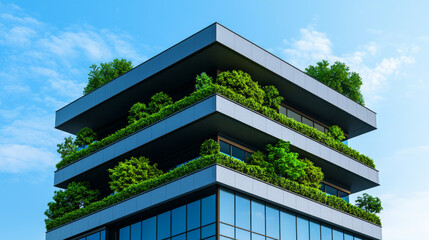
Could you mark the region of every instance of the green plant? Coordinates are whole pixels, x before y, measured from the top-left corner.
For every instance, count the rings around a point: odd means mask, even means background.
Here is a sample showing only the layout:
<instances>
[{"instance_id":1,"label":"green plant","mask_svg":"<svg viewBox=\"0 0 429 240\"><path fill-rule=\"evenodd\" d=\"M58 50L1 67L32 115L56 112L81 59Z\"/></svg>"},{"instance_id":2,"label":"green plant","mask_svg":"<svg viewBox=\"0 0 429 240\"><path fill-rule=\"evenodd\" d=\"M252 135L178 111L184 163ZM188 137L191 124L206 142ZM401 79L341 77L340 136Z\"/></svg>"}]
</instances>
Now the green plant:
<instances>
[{"instance_id":1,"label":"green plant","mask_svg":"<svg viewBox=\"0 0 429 240\"><path fill-rule=\"evenodd\" d=\"M61 156L62 159L67 156L76 151L77 149L77 147L74 141L73 137L69 136L64 138L64 142L59 144L57 144L57 151Z\"/></svg>"},{"instance_id":2,"label":"green plant","mask_svg":"<svg viewBox=\"0 0 429 240\"><path fill-rule=\"evenodd\" d=\"M274 86L270 85L271 86L264 86L263 89L265 93L264 100L264 106L275 109L279 110L281 102L285 99L283 97L279 95L279 93L278 89Z\"/></svg>"},{"instance_id":3,"label":"green plant","mask_svg":"<svg viewBox=\"0 0 429 240\"><path fill-rule=\"evenodd\" d=\"M71 182L67 187L67 189L54 192L53 201L48 203L48 208L44 214L49 218L44 221L47 223L53 220L61 217L68 213L81 208L85 207L98 200L99 200L99 190L90 190L88 182Z\"/></svg>"},{"instance_id":4,"label":"green plant","mask_svg":"<svg viewBox=\"0 0 429 240\"><path fill-rule=\"evenodd\" d=\"M299 177L295 180L301 184L311 187L319 189L320 187L320 182L324 179L324 175L320 167L316 167L313 162L308 159L304 158L299 160L307 165L304 169L305 174L304 174Z\"/></svg>"},{"instance_id":5,"label":"green plant","mask_svg":"<svg viewBox=\"0 0 429 240\"><path fill-rule=\"evenodd\" d=\"M97 135L96 134L91 128L87 127L83 128L77 133L77 135L74 144L78 146L79 147L83 147L90 144L96 140L97 139Z\"/></svg>"},{"instance_id":6,"label":"green plant","mask_svg":"<svg viewBox=\"0 0 429 240\"><path fill-rule=\"evenodd\" d=\"M291 152L289 147L289 143L282 140L279 140L277 144L273 145L269 144L266 146L267 156L267 161L270 165L269 169L273 169L276 174L283 177L288 178L292 180L295 180L305 174L305 170L306 164L298 159L298 153Z\"/></svg>"},{"instance_id":7,"label":"green plant","mask_svg":"<svg viewBox=\"0 0 429 240\"><path fill-rule=\"evenodd\" d=\"M208 139L204 141L200 148L200 155L203 156L209 155L216 154L220 152L220 146L218 142L212 139Z\"/></svg>"},{"instance_id":8,"label":"green plant","mask_svg":"<svg viewBox=\"0 0 429 240\"><path fill-rule=\"evenodd\" d=\"M196 76L196 90L198 90L205 87L210 86L213 82L213 81L212 77L209 76L204 72L199 75Z\"/></svg>"},{"instance_id":9,"label":"green plant","mask_svg":"<svg viewBox=\"0 0 429 240\"><path fill-rule=\"evenodd\" d=\"M362 197L360 196L358 196L356 202L356 206L370 213L380 213L383 209L381 204L381 200L377 197L374 197L366 193L363 193Z\"/></svg>"},{"instance_id":10,"label":"green plant","mask_svg":"<svg viewBox=\"0 0 429 240\"><path fill-rule=\"evenodd\" d=\"M158 169L156 164L151 165L149 159L142 156L138 158L133 157L120 163L112 169L108 169L109 175L111 180L109 183L110 187L113 192L117 193L122 191L128 187L150 179L156 178L163 174L163 171Z\"/></svg>"},{"instance_id":11,"label":"green plant","mask_svg":"<svg viewBox=\"0 0 429 240\"><path fill-rule=\"evenodd\" d=\"M311 65L305 69L307 74L323 83L353 100L362 105L364 105L364 100L362 95L360 89L362 85L362 80L359 74L355 72L350 72L349 67L344 64L340 62L336 62L329 67L329 61L324 60L320 62L318 62L315 67Z\"/></svg>"},{"instance_id":12,"label":"green plant","mask_svg":"<svg viewBox=\"0 0 429 240\"><path fill-rule=\"evenodd\" d=\"M147 111L148 109L149 114L153 114L158 112L159 111L163 108L169 105L173 104L172 98L167 94L163 92L159 92L152 96L148 105Z\"/></svg>"},{"instance_id":13,"label":"green plant","mask_svg":"<svg viewBox=\"0 0 429 240\"><path fill-rule=\"evenodd\" d=\"M137 102L130 108L128 118L128 124L132 124L140 120L149 116L148 110L146 104L138 102Z\"/></svg>"},{"instance_id":14,"label":"green plant","mask_svg":"<svg viewBox=\"0 0 429 240\"><path fill-rule=\"evenodd\" d=\"M133 67L131 62L125 59L115 59L111 62L105 63L100 63L100 67L95 64L90 66L91 71L90 71L88 79L88 84L84 89L83 94L85 95L91 92L105 84L109 82L123 74L131 70Z\"/></svg>"},{"instance_id":15,"label":"green plant","mask_svg":"<svg viewBox=\"0 0 429 240\"><path fill-rule=\"evenodd\" d=\"M335 125L329 127L327 135L340 142L344 140L345 138L344 134L342 130L339 126Z\"/></svg>"},{"instance_id":16,"label":"green plant","mask_svg":"<svg viewBox=\"0 0 429 240\"><path fill-rule=\"evenodd\" d=\"M254 100L259 104L263 104L264 100L265 93L259 85L259 84L251 79L250 75L240 70L236 71L235 69L231 71L225 71L217 75L215 83L222 86L226 87L239 94L247 98L250 98Z\"/></svg>"}]
</instances>

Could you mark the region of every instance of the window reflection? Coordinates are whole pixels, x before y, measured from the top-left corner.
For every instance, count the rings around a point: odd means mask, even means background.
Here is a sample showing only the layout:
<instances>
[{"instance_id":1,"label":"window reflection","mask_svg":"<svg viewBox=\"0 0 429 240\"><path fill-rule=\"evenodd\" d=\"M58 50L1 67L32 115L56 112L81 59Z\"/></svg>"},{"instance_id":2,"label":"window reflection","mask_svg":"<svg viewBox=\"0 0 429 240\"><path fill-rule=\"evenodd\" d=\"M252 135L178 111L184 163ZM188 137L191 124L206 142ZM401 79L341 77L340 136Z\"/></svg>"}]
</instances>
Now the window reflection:
<instances>
[{"instance_id":1,"label":"window reflection","mask_svg":"<svg viewBox=\"0 0 429 240\"><path fill-rule=\"evenodd\" d=\"M252 201L251 204L251 209L252 213L251 214L252 218L251 223L252 221L252 231L255 232L266 235L265 234L265 206L263 203L255 201Z\"/></svg>"},{"instance_id":2,"label":"window reflection","mask_svg":"<svg viewBox=\"0 0 429 240\"><path fill-rule=\"evenodd\" d=\"M237 146L235 146L222 140L219 140L220 148L220 152L244 162L250 157L251 153Z\"/></svg>"}]
</instances>

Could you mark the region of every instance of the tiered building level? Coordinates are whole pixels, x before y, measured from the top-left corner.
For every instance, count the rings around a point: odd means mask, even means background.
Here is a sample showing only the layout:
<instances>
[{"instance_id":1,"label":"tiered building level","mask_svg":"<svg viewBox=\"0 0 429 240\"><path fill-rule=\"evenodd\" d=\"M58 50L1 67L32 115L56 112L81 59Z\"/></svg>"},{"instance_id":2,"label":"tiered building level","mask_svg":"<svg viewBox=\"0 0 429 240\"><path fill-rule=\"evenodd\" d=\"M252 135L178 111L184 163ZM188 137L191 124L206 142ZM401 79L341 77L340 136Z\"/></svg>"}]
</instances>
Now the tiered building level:
<instances>
[{"instance_id":1,"label":"tiered building level","mask_svg":"<svg viewBox=\"0 0 429 240\"><path fill-rule=\"evenodd\" d=\"M101 240L182 239L233 239L344 240L381 239L381 227L364 219L218 164L214 164L65 223L47 231L46 240L74 239ZM161 91L168 93L176 101L195 91L195 76L203 71L213 76L219 72L227 70L244 70L259 84L276 86L284 100L278 112L323 132L330 126L339 125L350 139L376 129L376 113L344 96L223 26L215 23L143 63L127 73L67 105L56 112L55 128L75 135L83 127L91 127L101 139L126 126L128 111L135 102L147 102L152 95ZM219 94L213 94L156 122L103 147L55 171L54 186L65 189L71 181L87 181L106 196L110 194L108 169L131 156L145 156L165 171L197 157L201 143L208 138L218 139L222 152L244 161L249 154L281 139L289 141L294 151L314 162L325 174L321 190L347 200L350 194L362 191L379 185L379 174L377 170L344 153L230 99Z\"/></svg>"}]
</instances>

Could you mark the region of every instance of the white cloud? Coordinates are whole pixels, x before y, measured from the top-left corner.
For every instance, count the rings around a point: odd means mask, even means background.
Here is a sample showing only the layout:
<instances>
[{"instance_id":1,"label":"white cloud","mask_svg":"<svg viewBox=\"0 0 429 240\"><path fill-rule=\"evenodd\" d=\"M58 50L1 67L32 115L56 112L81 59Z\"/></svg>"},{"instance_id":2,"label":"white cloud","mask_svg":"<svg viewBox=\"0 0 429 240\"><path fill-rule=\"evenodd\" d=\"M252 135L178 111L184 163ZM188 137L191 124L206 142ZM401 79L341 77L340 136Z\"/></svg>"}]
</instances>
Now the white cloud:
<instances>
[{"instance_id":1,"label":"white cloud","mask_svg":"<svg viewBox=\"0 0 429 240\"><path fill-rule=\"evenodd\" d=\"M317 62L323 60L327 60L332 63L336 61L344 62L349 66L351 70L359 73L363 80L362 91L367 102L375 102L379 99L382 99L380 92L388 83L388 78L393 74L397 74L401 67L406 64L411 64L415 61L410 54L417 49L402 49L398 52L399 56L386 57L382 58L378 57L379 48L377 43L371 42L363 46L357 47L356 50L346 54L336 55L333 52L333 44L327 35L317 31L311 28L300 30L300 38L290 41L286 40L284 41L289 47L281 49L291 63L303 69L309 65L313 65Z\"/></svg>"},{"instance_id":2,"label":"white cloud","mask_svg":"<svg viewBox=\"0 0 429 240\"><path fill-rule=\"evenodd\" d=\"M49 151L38 147L34 147L29 145L11 144L6 144L4 145L0 145L0 172L7 173L18 173L34 171L45 171L53 167L56 161L57 156Z\"/></svg>"}]
</instances>

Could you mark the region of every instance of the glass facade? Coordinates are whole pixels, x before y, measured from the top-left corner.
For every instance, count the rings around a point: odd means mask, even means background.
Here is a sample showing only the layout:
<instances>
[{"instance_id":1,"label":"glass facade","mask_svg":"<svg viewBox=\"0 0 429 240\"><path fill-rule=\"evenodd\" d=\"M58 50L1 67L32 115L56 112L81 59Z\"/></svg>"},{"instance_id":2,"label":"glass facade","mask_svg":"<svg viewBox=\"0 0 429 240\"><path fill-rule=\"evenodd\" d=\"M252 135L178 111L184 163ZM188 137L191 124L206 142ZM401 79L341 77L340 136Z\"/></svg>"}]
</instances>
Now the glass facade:
<instances>
[{"instance_id":1,"label":"glass facade","mask_svg":"<svg viewBox=\"0 0 429 240\"><path fill-rule=\"evenodd\" d=\"M244 162L250 157L251 153L243 149L226 142L221 140L219 140L220 150L220 152L237 159Z\"/></svg>"},{"instance_id":2,"label":"glass facade","mask_svg":"<svg viewBox=\"0 0 429 240\"><path fill-rule=\"evenodd\" d=\"M275 239L282 240L362 240L362 238L310 219L259 201L252 199L240 194L221 189L219 192L219 227L220 239L267 240L271 240Z\"/></svg>"},{"instance_id":3,"label":"glass facade","mask_svg":"<svg viewBox=\"0 0 429 240\"><path fill-rule=\"evenodd\" d=\"M304 116L297 112L285 107L286 106L280 106L279 113L286 115L288 117L293 119L297 121L305 124L311 127L315 128L320 131L326 133L328 132L328 129L322 125Z\"/></svg>"},{"instance_id":4,"label":"glass facade","mask_svg":"<svg viewBox=\"0 0 429 240\"><path fill-rule=\"evenodd\" d=\"M215 239L216 231L216 195L211 195L211 196L192 202L169 211L164 212L152 217L125 227L119 229L119 240L160 240L164 239L175 240L182 240ZM102 240L100 239L90 239L93 240Z\"/></svg>"},{"instance_id":5,"label":"glass facade","mask_svg":"<svg viewBox=\"0 0 429 240\"><path fill-rule=\"evenodd\" d=\"M104 230L97 232L81 238L78 239L80 240L106 240L106 231Z\"/></svg>"},{"instance_id":6,"label":"glass facade","mask_svg":"<svg viewBox=\"0 0 429 240\"><path fill-rule=\"evenodd\" d=\"M327 184L323 183L321 183L321 187L320 190L327 193L329 195L333 195L341 198L347 202L348 204L349 202L349 194L341 190Z\"/></svg>"}]
</instances>

